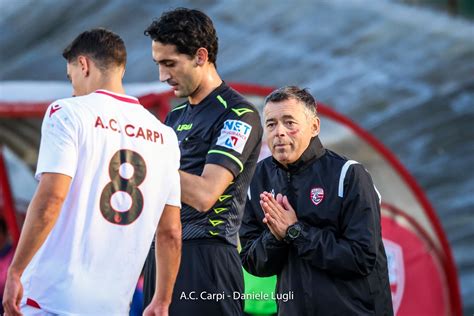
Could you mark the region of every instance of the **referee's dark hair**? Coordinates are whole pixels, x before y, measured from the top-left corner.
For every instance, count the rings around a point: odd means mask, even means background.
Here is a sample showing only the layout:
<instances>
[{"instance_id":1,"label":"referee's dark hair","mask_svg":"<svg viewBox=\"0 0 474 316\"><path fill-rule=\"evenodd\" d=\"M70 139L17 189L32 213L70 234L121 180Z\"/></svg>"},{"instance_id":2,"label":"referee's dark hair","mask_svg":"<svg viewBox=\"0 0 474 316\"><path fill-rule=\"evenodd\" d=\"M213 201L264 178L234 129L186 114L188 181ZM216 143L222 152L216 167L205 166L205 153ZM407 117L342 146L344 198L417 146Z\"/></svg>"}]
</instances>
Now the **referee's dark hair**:
<instances>
[{"instance_id":1,"label":"referee's dark hair","mask_svg":"<svg viewBox=\"0 0 474 316\"><path fill-rule=\"evenodd\" d=\"M178 53L185 54L194 57L198 49L202 47L207 49L209 62L215 65L218 51L218 38L212 20L205 14L199 10L183 8L177 8L177 9L169 11L163 13L159 19L155 19L151 24L144 32L145 36L150 36L152 40L165 44L170 44L175 45Z\"/></svg>"},{"instance_id":2,"label":"referee's dark hair","mask_svg":"<svg viewBox=\"0 0 474 316\"><path fill-rule=\"evenodd\" d=\"M120 36L109 30L102 28L96 28L84 32L78 35L64 50L62 56L69 62L74 62L79 55L85 55L92 59L96 65L100 70L105 71L112 66L125 66L127 57L127 54L124 42L120 37Z\"/></svg>"}]
</instances>

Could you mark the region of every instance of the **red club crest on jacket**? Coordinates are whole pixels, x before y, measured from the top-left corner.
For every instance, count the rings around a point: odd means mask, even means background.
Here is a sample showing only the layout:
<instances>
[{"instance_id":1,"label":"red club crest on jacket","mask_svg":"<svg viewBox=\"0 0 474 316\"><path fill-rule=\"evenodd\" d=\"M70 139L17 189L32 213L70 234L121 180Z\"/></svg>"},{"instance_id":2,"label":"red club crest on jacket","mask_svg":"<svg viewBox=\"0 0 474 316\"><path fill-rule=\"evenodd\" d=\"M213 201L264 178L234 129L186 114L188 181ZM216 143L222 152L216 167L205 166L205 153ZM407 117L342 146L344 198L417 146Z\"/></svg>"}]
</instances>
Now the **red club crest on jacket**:
<instances>
[{"instance_id":1,"label":"red club crest on jacket","mask_svg":"<svg viewBox=\"0 0 474 316\"><path fill-rule=\"evenodd\" d=\"M310 195L312 203L315 205L317 205L321 203L324 198L324 191L322 188L318 187L311 189Z\"/></svg>"}]
</instances>

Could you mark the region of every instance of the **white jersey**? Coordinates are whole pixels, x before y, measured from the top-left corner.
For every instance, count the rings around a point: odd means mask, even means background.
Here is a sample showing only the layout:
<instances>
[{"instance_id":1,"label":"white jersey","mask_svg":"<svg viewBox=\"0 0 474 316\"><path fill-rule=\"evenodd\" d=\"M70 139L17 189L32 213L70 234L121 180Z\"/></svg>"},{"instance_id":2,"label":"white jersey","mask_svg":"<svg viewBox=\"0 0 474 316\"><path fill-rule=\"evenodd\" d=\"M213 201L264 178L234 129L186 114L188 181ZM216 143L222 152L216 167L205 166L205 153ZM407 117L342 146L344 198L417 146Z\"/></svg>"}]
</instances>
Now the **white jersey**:
<instances>
[{"instance_id":1,"label":"white jersey","mask_svg":"<svg viewBox=\"0 0 474 316\"><path fill-rule=\"evenodd\" d=\"M72 177L71 187L54 228L23 274L22 281L24 288L23 304L37 306L46 311L62 315L127 315L134 290L165 204L180 206L179 162L180 156L177 138L173 130L160 122L134 98L101 90L84 96L59 100L50 105L44 117L36 178L40 178L42 173L59 173Z\"/></svg>"}]
</instances>

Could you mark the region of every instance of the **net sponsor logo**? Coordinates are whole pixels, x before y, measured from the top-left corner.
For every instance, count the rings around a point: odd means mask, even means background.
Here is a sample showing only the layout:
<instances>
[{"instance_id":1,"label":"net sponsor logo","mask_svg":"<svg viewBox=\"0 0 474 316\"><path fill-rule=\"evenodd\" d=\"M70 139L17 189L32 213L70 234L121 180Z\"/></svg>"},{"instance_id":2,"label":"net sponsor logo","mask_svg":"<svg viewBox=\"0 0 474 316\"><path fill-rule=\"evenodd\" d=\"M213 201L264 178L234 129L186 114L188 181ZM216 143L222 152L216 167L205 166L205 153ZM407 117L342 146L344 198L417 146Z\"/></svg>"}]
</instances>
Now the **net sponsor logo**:
<instances>
[{"instance_id":1,"label":"net sponsor logo","mask_svg":"<svg viewBox=\"0 0 474 316\"><path fill-rule=\"evenodd\" d=\"M245 145L249 138L252 128L252 126L242 121L238 120L226 120L222 129L219 137L216 144L223 147L231 149L241 154L243 152Z\"/></svg>"}]
</instances>

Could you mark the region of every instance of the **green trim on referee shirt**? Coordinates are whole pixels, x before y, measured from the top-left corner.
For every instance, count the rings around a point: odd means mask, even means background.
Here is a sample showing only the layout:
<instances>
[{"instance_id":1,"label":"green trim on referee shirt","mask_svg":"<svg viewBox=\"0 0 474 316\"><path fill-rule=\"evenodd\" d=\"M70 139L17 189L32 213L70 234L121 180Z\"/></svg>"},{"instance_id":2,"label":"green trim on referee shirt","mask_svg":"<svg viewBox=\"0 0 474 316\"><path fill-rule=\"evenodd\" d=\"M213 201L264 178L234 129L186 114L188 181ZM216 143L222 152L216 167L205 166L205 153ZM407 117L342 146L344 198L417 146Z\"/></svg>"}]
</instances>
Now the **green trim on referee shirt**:
<instances>
[{"instance_id":1,"label":"green trim on referee shirt","mask_svg":"<svg viewBox=\"0 0 474 316\"><path fill-rule=\"evenodd\" d=\"M219 225L225 222L222 220L213 220L209 219L209 221L214 227Z\"/></svg>"},{"instance_id":2,"label":"green trim on referee shirt","mask_svg":"<svg viewBox=\"0 0 474 316\"><path fill-rule=\"evenodd\" d=\"M218 154L222 154L230 158L236 162L239 166L240 167L240 171L241 173L244 169L244 167L242 163L238 158L231 154L227 152L218 150L211 150L206 154L210 154L214 153Z\"/></svg>"},{"instance_id":3,"label":"green trim on referee shirt","mask_svg":"<svg viewBox=\"0 0 474 316\"><path fill-rule=\"evenodd\" d=\"M171 110L172 113L173 111L181 109L187 106L187 103L184 104L179 106L178 106Z\"/></svg>"},{"instance_id":4,"label":"green trim on referee shirt","mask_svg":"<svg viewBox=\"0 0 474 316\"><path fill-rule=\"evenodd\" d=\"M218 199L220 203L221 202L222 202L226 200L227 199L232 197L232 195L221 195L221 197L220 195Z\"/></svg>"},{"instance_id":5,"label":"green trim on referee shirt","mask_svg":"<svg viewBox=\"0 0 474 316\"><path fill-rule=\"evenodd\" d=\"M227 208L215 208L213 209L216 214L218 214L222 212L227 210Z\"/></svg>"},{"instance_id":6,"label":"green trim on referee shirt","mask_svg":"<svg viewBox=\"0 0 474 316\"><path fill-rule=\"evenodd\" d=\"M218 99L223 106L227 109L227 103L219 94L216 98Z\"/></svg>"},{"instance_id":7,"label":"green trim on referee shirt","mask_svg":"<svg viewBox=\"0 0 474 316\"><path fill-rule=\"evenodd\" d=\"M246 108L236 108L231 110L239 116L239 117L245 114L251 112L249 113L254 112L252 109Z\"/></svg>"}]
</instances>

